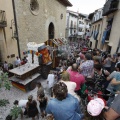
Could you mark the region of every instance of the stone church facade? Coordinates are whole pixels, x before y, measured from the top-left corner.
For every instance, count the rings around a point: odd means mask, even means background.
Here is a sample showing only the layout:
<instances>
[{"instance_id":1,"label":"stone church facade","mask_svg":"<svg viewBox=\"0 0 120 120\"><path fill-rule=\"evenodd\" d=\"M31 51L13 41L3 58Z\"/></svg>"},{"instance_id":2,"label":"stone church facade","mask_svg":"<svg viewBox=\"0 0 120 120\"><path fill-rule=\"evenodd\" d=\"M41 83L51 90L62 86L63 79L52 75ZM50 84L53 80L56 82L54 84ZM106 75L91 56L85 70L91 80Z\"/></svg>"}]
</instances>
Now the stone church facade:
<instances>
[{"instance_id":1,"label":"stone church facade","mask_svg":"<svg viewBox=\"0 0 120 120\"><path fill-rule=\"evenodd\" d=\"M0 57L1 61L7 60L6 61L10 62L14 60L16 56L20 56L23 57L23 51L25 51L27 50L27 46L26 46L28 42L35 42L39 44L40 43L44 42L49 39L65 37L66 17L66 10L67 6L72 6L70 2L67 0L9 0L9 4L8 5L8 0L0 0L0 8L6 12L6 17L7 25L5 28L5 34L3 32L3 27L0 27L0 40L3 42L0 42L0 46L4 47L1 50L0 48L0 53L2 53L1 58ZM5 39L4 36L6 34L6 41L3 39ZM9 50L6 50L6 44L8 45L7 48Z\"/></svg>"},{"instance_id":2,"label":"stone church facade","mask_svg":"<svg viewBox=\"0 0 120 120\"><path fill-rule=\"evenodd\" d=\"M66 8L67 6L71 6L71 4L69 1L65 0L14 0L15 4L16 21L17 23L18 32L20 51L21 53L26 50L26 44L33 41L37 43L45 42L45 41L49 39L65 37L66 16Z\"/></svg>"}]
</instances>

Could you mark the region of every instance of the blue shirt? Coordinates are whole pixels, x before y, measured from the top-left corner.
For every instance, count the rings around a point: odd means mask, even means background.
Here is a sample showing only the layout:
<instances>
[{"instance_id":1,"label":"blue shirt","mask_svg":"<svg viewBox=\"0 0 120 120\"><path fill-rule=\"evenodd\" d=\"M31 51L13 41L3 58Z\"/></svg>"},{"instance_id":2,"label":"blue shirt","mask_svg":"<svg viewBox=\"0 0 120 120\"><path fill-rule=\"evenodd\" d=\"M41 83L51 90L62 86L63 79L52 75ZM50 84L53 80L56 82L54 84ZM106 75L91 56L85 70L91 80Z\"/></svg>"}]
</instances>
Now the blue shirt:
<instances>
[{"instance_id":1,"label":"blue shirt","mask_svg":"<svg viewBox=\"0 0 120 120\"><path fill-rule=\"evenodd\" d=\"M116 81L120 81L120 72L116 73L115 77ZM120 91L120 84L118 85L116 85L115 88L116 90Z\"/></svg>"},{"instance_id":2,"label":"blue shirt","mask_svg":"<svg viewBox=\"0 0 120 120\"><path fill-rule=\"evenodd\" d=\"M65 99L61 101L57 100L59 99L54 98L49 101L47 107L46 106L46 111L48 114L52 114L53 115L55 120L81 120L80 111L80 105L77 99L71 95L69 93L66 98L67 99Z\"/></svg>"}]
</instances>

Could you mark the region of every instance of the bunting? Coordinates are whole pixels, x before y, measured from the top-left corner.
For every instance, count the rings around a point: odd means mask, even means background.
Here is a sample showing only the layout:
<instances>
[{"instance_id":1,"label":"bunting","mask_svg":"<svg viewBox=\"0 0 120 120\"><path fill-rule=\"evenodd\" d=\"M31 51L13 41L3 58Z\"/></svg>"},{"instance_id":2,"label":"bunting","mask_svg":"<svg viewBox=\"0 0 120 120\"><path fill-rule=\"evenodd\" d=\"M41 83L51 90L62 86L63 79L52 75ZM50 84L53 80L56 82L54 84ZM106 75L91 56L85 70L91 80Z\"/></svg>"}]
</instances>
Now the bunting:
<instances>
[{"instance_id":1,"label":"bunting","mask_svg":"<svg viewBox=\"0 0 120 120\"><path fill-rule=\"evenodd\" d=\"M24 50L23 55L32 54L33 51L33 55L34 54L39 57L39 56L43 55L38 52L31 50L27 50L29 51L25 51Z\"/></svg>"}]
</instances>

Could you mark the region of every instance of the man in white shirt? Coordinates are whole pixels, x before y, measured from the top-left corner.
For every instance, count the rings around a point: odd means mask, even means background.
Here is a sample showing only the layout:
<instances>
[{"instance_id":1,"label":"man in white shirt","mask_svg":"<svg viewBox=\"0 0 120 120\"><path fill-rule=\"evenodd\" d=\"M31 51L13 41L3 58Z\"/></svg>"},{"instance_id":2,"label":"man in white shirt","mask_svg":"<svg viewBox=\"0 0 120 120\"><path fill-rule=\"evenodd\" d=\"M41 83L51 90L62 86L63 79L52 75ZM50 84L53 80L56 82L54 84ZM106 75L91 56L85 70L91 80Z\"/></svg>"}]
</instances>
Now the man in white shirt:
<instances>
[{"instance_id":1,"label":"man in white shirt","mask_svg":"<svg viewBox=\"0 0 120 120\"><path fill-rule=\"evenodd\" d=\"M52 88L56 82L54 73L51 71L50 72L48 75L47 82L50 95L52 92Z\"/></svg>"},{"instance_id":2,"label":"man in white shirt","mask_svg":"<svg viewBox=\"0 0 120 120\"><path fill-rule=\"evenodd\" d=\"M20 66L21 62L20 58L18 57L16 57L15 65L16 67Z\"/></svg>"},{"instance_id":3,"label":"man in white shirt","mask_svg":"<svg viewBox=\"0 0 120 120\"><path fill-rule=\"evenodd\" d=\"M4 65L4 70L3 68L4 72L8 72L8 64L5 60Z\"/></svg>"}]
</instances>

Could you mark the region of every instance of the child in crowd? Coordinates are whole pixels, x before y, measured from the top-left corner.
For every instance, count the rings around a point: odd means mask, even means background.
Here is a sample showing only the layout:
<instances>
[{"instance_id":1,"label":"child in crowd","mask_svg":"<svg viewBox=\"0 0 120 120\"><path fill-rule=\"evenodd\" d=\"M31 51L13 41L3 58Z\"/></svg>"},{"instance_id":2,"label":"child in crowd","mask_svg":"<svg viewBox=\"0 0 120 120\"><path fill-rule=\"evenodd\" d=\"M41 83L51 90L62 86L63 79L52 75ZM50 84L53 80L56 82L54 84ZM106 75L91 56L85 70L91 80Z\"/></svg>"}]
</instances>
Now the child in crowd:
<instances>
[{"instance_id":1,"label":"child in crowd","mask_svg":"<svg viewBox=\"0 0 120 120\"><path fill-rule=\"evenodd\" d=\"M47 104L48 99L45 95L44 93L40 93L38 97L37 98L38 102L39 100L40 105L39 106L41 113L42 118L44 118L46 115L45 111Z\"/></svg>"},{"instance_id":2,"label":"child in crowd","mask_svg":"<svg viewBox=\"0 0 120 120\"><path fill-rule=\"evenodd\" d=\"M38 81L37 85L38 89L37 92L37 96L38 96L42 93L44 93L44 89L40 81L39 83Z\"/></svg>"},{"instance_id":3,"label":"child in crowd","mask_svg":"<svg viewBox=\"0 0 120 120\"><path fill-rule=\"evenodd\" d=\"M26 112L25 110L24 115L27 115L33 119L31 120L35 120L36 115L39 120L38 110L37 107L37 103L34 99L33 101L33 96L31 95L29 96L28 97L28 101L26 105Z\"/></svg>"}]
</instances>

